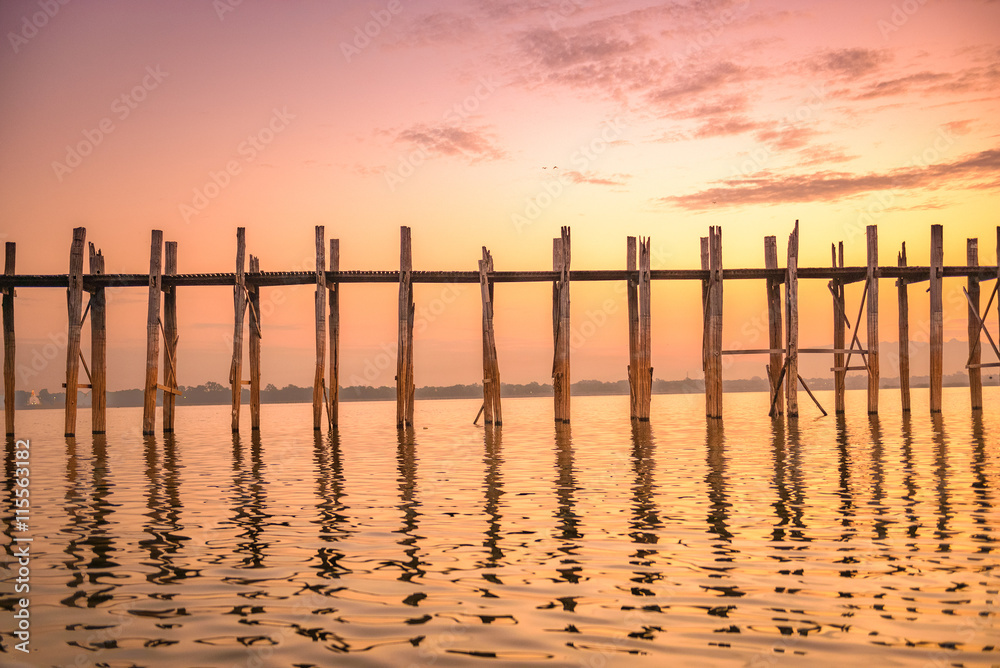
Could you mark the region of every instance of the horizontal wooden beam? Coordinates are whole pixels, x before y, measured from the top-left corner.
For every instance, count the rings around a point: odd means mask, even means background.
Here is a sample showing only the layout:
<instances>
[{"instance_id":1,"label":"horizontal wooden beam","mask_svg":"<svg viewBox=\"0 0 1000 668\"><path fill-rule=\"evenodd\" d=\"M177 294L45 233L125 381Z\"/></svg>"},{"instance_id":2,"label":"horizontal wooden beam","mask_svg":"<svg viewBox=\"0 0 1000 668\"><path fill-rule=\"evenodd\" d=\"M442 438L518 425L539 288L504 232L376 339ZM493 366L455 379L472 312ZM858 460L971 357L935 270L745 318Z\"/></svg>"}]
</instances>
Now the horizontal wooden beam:
<instances>
[{"instance_id":1,"label":"horizontal wooden beam","mask_svg":"<svg viewBox=\"0 0 1000 668\"><path fill-rule=\"evenodd\" d=\"M157 384L156 387L164 392L175 395L181 396L183 394L175 388L168 387L161 384Z\"/></svg>"},{"instance_id":2,"label":"horizontal wooden beam","mask_svg":"<svg viewBox=\"0 0 1000 668\"><path fill-rule=\"evenodd\" d=\"M987 368L1000 367L1000 362L995 362L991 363L968 364L966 368L972 369L977 368Z\"/></svg>"},{"instance_id":3,"label":"horizontal wooden beam","mask_svg":"<svg viewBox=\"0 0 1000 668\"><path fill-rule=\"evenodd\" d=\"M868 371L868 366L851 366L849 367L834 367L829 370L831 371Z\"/></svg>"},{"instance_id":4,"label":"horizontal wooden beam","mask_svg":"<svg viewBox=\"0 0 1000 668\"><path fill-rule=\"evenodd\" d=\"M775 349L758 349L736 350L725 350L721 351L723 355L761 354L782 354L785 352L784 348L779 348Z\"/></svg>"},{"instance_id":5,"label":"horizontal wooden beam","mask_svg":"<svg viewBox=\"0 0 1000 668\"><path fill-rule=\"evenodd\" d=\"M307 285L316 283L315 271L245 273L245 283L249 286ZM162 277L162 288L196 286L234 286L236 279L235 273L211 273L207 274L180 274ZM105 274L83 276L84 289L90 291L102 288L125 287L148 287L148 274ZM846 283L865 281L866 267L823 267L813 268L803 267L798 270L798 277L804 279L836 279ZM399 271L327 271L326 283L398 283ZM0 291L13 287L68 287L68 275L0 275ZM479 274L475 271L412 271L413 283L479 283ZM489 278L495 283L530 282L553 282L559 278L556 271L494 271ZM623 281L638 278L637 272L615 269L611 270L571 270L570 281ZM747 268L723 269L723 280L771 279L784 281L785 269ZM929 276L930 267L909 266L905 267L881 267L875 273L876 278L894 278L917 282ZM996 279L997 266L968 267L964 265L943 267L943 277L974 277L983 282ZM650 271L650 280L707 280L709 272L698 269L662 269Z\"/></svg>"},{"instance_id":6,"label":"horizontal wooden beam","mask_svg":"<svg viewBox=\"0 0 1000 668\"><path fill-rule=\"evenodd\" d=\"M849 349L836 349L832 348L828 349L822 348L800 348L798 352L800 353L815 354L847 354L854 353L863 355L867 355L869 351L864 349L854 348L853 350Z\"/></svg>"},{"instance_id":7,"label":"horizontal wooden beam","mask_svg":"<svg viewBox=\"0 0 1000 668\"><path fill-rule=\"evenodd\" d=\"M79 383L75 386L79 389L91 389L93 385L89 384L85 384ZM62 383L61 387L65 388L67 387L66 383Z\"/></svg>"}]
</instances>

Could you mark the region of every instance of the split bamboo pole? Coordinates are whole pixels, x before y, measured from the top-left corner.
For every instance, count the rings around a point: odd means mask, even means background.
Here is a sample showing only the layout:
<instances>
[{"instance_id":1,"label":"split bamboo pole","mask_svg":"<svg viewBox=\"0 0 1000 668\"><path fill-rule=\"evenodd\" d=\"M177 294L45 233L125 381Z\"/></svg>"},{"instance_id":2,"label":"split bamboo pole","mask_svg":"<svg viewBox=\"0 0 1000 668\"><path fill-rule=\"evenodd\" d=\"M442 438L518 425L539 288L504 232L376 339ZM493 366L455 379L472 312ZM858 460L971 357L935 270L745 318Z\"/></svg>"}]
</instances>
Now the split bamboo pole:
<instances>
[{"instance_id":1,"label":"split bamboo pole","mask_svg":"<svg viewBox=\"0 0 1000 668\"><path fill-rule=\"evenodd\" d=\"M159 342L159 325L161 304L162 280L161 276L163 244L163 233L159 230L153 230L151 237L150 268L148 285L147 340L146 370L144 392L143 435L153 435L155 427L155 412L158 372Z\"/></svg>"}]
</instances>

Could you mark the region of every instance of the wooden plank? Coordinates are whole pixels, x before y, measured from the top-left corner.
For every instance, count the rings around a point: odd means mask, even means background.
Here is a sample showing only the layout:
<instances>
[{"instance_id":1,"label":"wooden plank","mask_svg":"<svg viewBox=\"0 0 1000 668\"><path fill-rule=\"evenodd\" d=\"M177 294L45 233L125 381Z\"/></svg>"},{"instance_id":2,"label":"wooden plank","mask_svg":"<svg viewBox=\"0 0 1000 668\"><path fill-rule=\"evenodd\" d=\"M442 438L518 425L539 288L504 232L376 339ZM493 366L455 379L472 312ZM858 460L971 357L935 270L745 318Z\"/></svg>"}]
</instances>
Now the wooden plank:
<instances>
[{"instance_id":1,"label":"wooden plank","mask_svg":"<svg viewBox=\"0 0 1000 668\"><path fill-rule=\"evenodd\" d=\"M651 283L650 279L651 251L651 241L650 236L639 240L639 283L638 287L639 325L639 357L637 373L638 394L637 399L637 416L639 421L649 421L651 404L652 365L651 360Z\"/></svg>"},{"instance_id":2,"label":"wooden plank","mask_svg":"<svg viewBox=\"0 0 1000 668\"><path fill-rule=\"evenodd\" d=\"M260 388L261 382L261 351L262 327L260 307L260 286L250 282L247 289L249 308L249 346L251 431L259 431L261 422ZM258 257L251 254L249 260L249 274L260 274L260 262Z\"/></svg>"},{"instance_id":3,"label":"wooden plank","mask_svg":"<svg viewBox=\"0 0 1000 668\"><path fill-rule=\"evenodd\" d=\"M626 293L629 339L629 363L627 368L630 392L630 419L638 419L638 395L639 343L638 277L638 273L633 277L631 272L637 272L637 254L636 237L628 236L626 242L626 268L630 275L627 279L626 288Z\"/></svg>"},{"instance_id":4,"label":"wooden plank","mask_svg":"<svg viewBox=\"0 0 1000 668\"><path fill-rule=\"evenodd\" d=\"M329 293L329 333L330 355L329 373L328 416L329 427L333 429L339 427L339 381L340 321L340 302L339 298L340 284L334 280L328 283ZM329 267L331 272L339 272L339 262L340 258L339 239L330 239Z\"/></svg>"},{"instance_id":5,"label":"wooden plank","mask_svg":"<svg viewBox=\"0 0 1000 668\"><path fill-rule=\"evenodd\" d=\"M846 378L844 349L846 336L846 328L849 324L846 313L845 285L841 279L831 279L830 288L833 293L834 309L834 333L833 337L834 345L834 374L835 414L840 415L845 414L846 398ZM843 267L844 261L844 249L843 242L840 242L838 247L832 247L832 267Z\"/></svg>"},{"instance_id":6,"label":"wooden plank","mask_svg":"<svg viewBox=\"0 0 1000 668\"><path fill-rule=\"evenodd\" d=\"M315 275L316 279L315 298L315 363L313 397L313 430L321 430L324 401L326 350L326 297L327 289L326 285L325 232L325 226L315 226Z\"/></svg>"},{"instance_id":7,"label":"wooden plank","mask_svg":"<svg viewBox=\"0 0 1000 668\"><path fill-rule=\"evenodd\" d=\"M15 436L15 413L16 395L15 372L16 348L14 307L15 287L3 288L2 314L4 341L4 368L5 418L6 436ZM4 274L11 277L15 276L16 252L16 242L5 242L5 263Z\"/></svg>"},{"instance_id":8,"label":"wooden plank","mask_svg":"<svg viewBox=\"0 0 1000 668\"><path fill-rule=\"evenodd\" d=\"M981 363L981 346L978 335L981 320L979 315L981 290L980 281L976 278L970 275L966 292L968 300L968 323L967 327L969 348L969 356L968 369L970 388L971 407L972 411L982 411L983 404L982 375L981 368L977 366ZM970 238L967 241L967 263L970 268L978 266L978 239Z\"/></svg>"},{"instance_id":9,"label":"wooden plank","mask_svg":"<svg viewBox=\"0 0 1000 668\"><path fill-rule=\"evenodd\" d=\"M233 434L239 432L242 391L243 331L244 316L247 302L245 275L245 253L246 249L245 228L237 227L236 261L236 271L234 281L234 321L233 354L231 365L230 381L231 389L231 426Z\"/></svg>"},{"instance_id":10,"label":"wooden plank","mask_svg":"<svg viewBox=\"0 0 1000 668\"><path fill-rule=\"evenodd\" d=\"M840 371L867 371L869 367L865 366L849 366L845 367L832 367L830 370L835 372Z\"/></svg>"},{"instance_id":11,"label":"wooden plank","mask_svg":"<svg viewBox=\"0 0 1000 668\"><path fill-rule=\"evenodd\" d=\"M908 285L904 279L897 279L898 307L898 341L901 408L903 413L911 412L910 387L909 331L908 322ZM905 267L907 262L905 241L903 242L901 250L897 258L899 267Z\"/></svg>"},{"instance_id":12,"label":"wooden plank","mask_svg":"<svg viewBox=\"0 0 1000 668\"><path fill-rule=\"evenodd\" d=\"M172 386L157 384L157 389L165 393L165 400L169 395L170 397L177 396L182 396L182 393L178 390L176 386Z\"/></svg>"},{"instance_id":13,"label":"wooden plank","mask_svg":"<svg viewBox=\"0 0 1000 668\"><path fill-rule=\"evenodd\" d=\"M83 259L86 231L84 227L74 228L70 257L70 269L68 275L67 305L68 309L68 334L67 347L65 409L65 436L70 437L75 436L78 393L77 394L81 335L81 323L83 280Z\"/></svg>"},{"instance_id":14,"label":"wooden plank","mask_svg":"<svg viewBox=\"0 0 1000 668\"><path fill-rule=\"evenodd\" d=\"M164 385L158 387L162 390L164 386L172 391L164 391L162 404L163 424L163 433L170 433L174 432L175 420L176 390L177 384L177 352L178 332L176 287L169 287L163 286L163 293L163 353ZM177 242L168 240L165 244L164 276L177 275Z\"/></svg>"},{"instance_id":15,"label":"wooden plank","mask_svg":"<svg viewBox=\"0 0 1000 668\"><path fill-rule=\"evenodd\" d=\"M397 428L411 427L413 423L413 394L411 390L412 376L412 333L413 311L412 278L412 248L410 227L402 226L400 234L400 256L398 326L397 380Z\"/></svg>"},{"instance_id":16,"label":"wooden plank","mask_svg":"<svg viewBox=\"0 0 1000 668\"><path fill-rule=\"evenodd\" d=\"M789 237L786 270L786 363L786 372L790 380L785 385L786 390L787 418L798 418L797 383L793 381L798 377L798 262L799 242L799 226L797 220L792 232Z\"/></svg>"},{"instance_id":17,"label":"wooden plank","mask_svg":"<svg viewBox=\"0 0 1000 668\"><path fill-rule=\"evenodd\" d=\"M555 284L554 295L554 337L555 343L553 369L553 382L555 423L569 423L570 419L571 382L570 363L570 286L571 246L570 227L562 226L560 238L553 241L553 269L558 273L559 277Z\"/></svg>"},{"instance_id":18,"label":"wooden plank","mask_svg":"<svg viewBox=\"0 0 1000 668\"><path fill-rule=\"evenodd\" d=\"M866 232L867 250L867 277L869 284L867 311L867 347L868 351L867 362L869 368L868 379L868 415L878 414L880 369L879 364L878 299L878 248L877 225L869 225Z\"/></svg>"},{"instance_id":19,"label":"wooden plank","mask_svg":"<svg viewBox=\"0 0 1000 668\"><path fill-rule=\"evenodd\" d=\"M1000 362L996 362L992 363L981 363L974 366L981 369L984 368L991 368L1000 367ZM969 368L972 368L970 364Z\"/></svg>"},{"instance_id":20,"label":"wooden plank","mask_svg":"<svg viewBox=\"0 0 1000 668\"><path fill-rule=\"evenodd\" d=\"M104 287L96 287L93 292L89 304L91 311L91 357L93 368L91 379L92 390L91 396L92 434L106 434L106 368L107 364L106 345L106 292ZM103 254L90 242L89 247L89 271L91 276L103 275L105 266Z\"/></svg>"},{"instance_id":21,"label":"wooden plank","mask_svg":"<svg viewBox=\"0 0 1000 668\"><path fill-rule=\"evenodd\" d=\"M931 260L929 273L930 285L930 409L932 413L940 413L942 408L943 358L943 287L941 267L943 267L943 225L932 225L931 232Z\"/></svg>"},{"instance_id":22,"label":"wooden plank","mask_svg":"<svg viewBox=\"0 0 1000 668\"><path fill-rule=\"evenodd\" d=\"M798 354L830 354L839 355L854 353L866 354L868 351L864 349L856 348L852 349L846 348L798 348Z\"/></svg>"},{"instance_id":23,"label":"wooden plank","mask_svg":"<svg viewBox=\"0 0 1000 668\"><path fill-rule=\"evenodd\" d=\"M153 230L151 234L150 267L148 279L147 339L146 370L144 392L143 435L153 435L155 427L155 409L158 378L159 334L161 299L161 277L163 245L163 233L159 230Z\"/></svg>"},{"instance_id":24,"label":"wooden plank","mask_svg":"<svg viewBox=\"0 0 1000 668\"><path fill-rule=\"evenodd\" d=\"M784 355L785 351L783 347L781 301L781 285L783 281L776 278L766 278L766 292L768 315L769 347L770 361L768 367L770 388L777 415L784 415L784 404L783 397L778 388L778 378L784 365ZM764 242L765 268L776 271L778 267L776 236L766 236Z\"/></svg>"},{"instance_id":25,"label":"wooden plank","mask_svg":"<svg viewBox=\"0 0 1000 668\"><path fill-rule=\"evenodd\" d=\"M784 354L784 348L777 348L775 349L756 349L734 350L722 350L721 355L738 355L761 354L773 354L775 353ZM823 352L829 352L828 350Z\"/></svg>"}]
</instances>

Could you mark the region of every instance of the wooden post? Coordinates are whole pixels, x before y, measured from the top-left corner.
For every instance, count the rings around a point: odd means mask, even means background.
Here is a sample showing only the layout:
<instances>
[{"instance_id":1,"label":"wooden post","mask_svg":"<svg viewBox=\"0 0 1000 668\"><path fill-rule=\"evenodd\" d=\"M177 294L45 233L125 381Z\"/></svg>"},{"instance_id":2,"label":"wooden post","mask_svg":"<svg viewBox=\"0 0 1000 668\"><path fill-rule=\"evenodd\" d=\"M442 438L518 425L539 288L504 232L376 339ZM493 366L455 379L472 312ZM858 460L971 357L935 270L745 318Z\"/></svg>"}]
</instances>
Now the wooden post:
<instances>
[{"instance_id":1,"label":"wooden post","mask_svg":"<svg viewBox=\"0 0 1000 668\"><path fill-rule=\"evenodd\" d=\"M163 433L170 433L174 432L177 379L177 350L178 334L176 285L163 288L163 324L164 352L163 356L164 378L164 385L162 409L163 417ZM165 244L164 276L173 276L177 274L177 242L168 240Z\"/></svg>"},{"instance_id":2,"label":"wooden post","mask_svg":"<svg viewBox=\"0 0 1000 668\"><path fill-rule=\"evenodd\" d=\"M869 284L867 308L868 388L868 415L874 415L878 413L879 387L880 374L879 361L878 318L878 252L877 225L868 225L866 234L867 246L867 279Z\"/></svg>"},{"instance_id":3,"label":"wooden post","mask_svg":"<svg viewBox=\"0 0 1000 668\"><path fill-rule=\"evenodd\" d=\"M630 275L627 281L626 291L629 334L629 364L627 368L630 393L630 419L637 419L639 410L638 405L639 334L638 287L638 280ZM627 241L626 269L631 273L637 271L637 258L636 237L628 236Z\"/></svg>"},{"instance_id":4,"label":"wooden post","mask_svg":"<svg viewBox=\"0 0 1000 668\"><path fill-rule=\"evenodd\" d=\"M830 284L830 288L833 294L834 304L834 341L833 346L835 350L840 351L845 350L847 315L844 282L840 279L834 279ZM840 415L845 413L846 371L845 366L845 355L841 352L835 352L834 360L835 414ZM839 255L837 246L832 246L832 266L843 268L844 264L844 251L843 242L839 242Z\"/></svg>"},{"instance_id":5,"label":"wooden post","mask_svg":"<svg viewBox=\"0 0 1000 668\"><path fill-rule=\"evenodd\" d=\"M940 413L942 408L943 356L943 280L943 225L932 225L931 232L930 283L930 407L931 413Z\"/></svg>"},{"instance_id":6,"label":"wooden post","mask_svg":"<svg viewBox=\"0 0 1000 668\"><path fill-rule=\"evenodd\" d=\"M968 326L970 355L968 372L969 374L971 401L971 407L973 411L981 411L983 406L982 389L982 375L981 368L977 365L981 364L981 347L979 334L980 282L978 277L969 276L967 289L969 298ZM978 267L978 240L970 237L967 241L967 263L970 268Z\"/></svg>"},{"instance_id":7,"label":"wooden post","mask_svg":"<svg viewBox=\"0 0 1000 668\"><path fill-rule=\"evenodd\" d=\"M768 370L772 400L776 397L775 410L777 415L784 415L784 403L778 382L783 364L783 354L779 351L783 348L782 331L781 292L781 280L769 278L766 281L766 291L768 310L769 338L769 346L771 350ZM776 237L767 235L764 240L765 268L774 269L778 268Z\"/></svg>"},{"instance_id":8,"label":"wooden post","mask_svg":"<svg viewBox=\"0 0 1000 668\"><path fill-rule=\"evenodd\" d=\"M709 347L708 329L709 325L709 286L710 282L707 278L702 280L703 333L702 350L702 364L703 374L707 374L707 363ZM710 272L710 252L709 237L700 237L700 251L701 271ZM706 378L706 391L707 393L707 375Z\"/></svg>"},{"instance_id":9,"label":"wooden post","mask_svg":"<svg viewBox=\"0 0 1000 668\"><path fill-rule=\"evenodd\" d=\"M92 432L96 434L106 434L106 292L104 287L98 287L92 292L90 304L91 340ZM89 247L89 269L91 275L97 276L105 273L104 255L90 242Z\"/></svg>"},{"instance_id":10,"label":"wooden post","mask_svg":"<svg viewBox=\"0 0 1000 668\"><path fill-rule=\"evenodd\" d=\"M339 339L340 323L339 298L340 284L336 280L328 284L329 292L329 329L330 357L328 407L328 421L331 429L339 426ZM339 272L339 239L330 239L330 248L329 267L331 272Z\"/></svg>"},{"instance_id":11,"label":"wooden post","mask_svg":"<svg viewBox=\"0 0 1000 668\"><path fill-rule=\"evenodd\" d=\"M571 251L570 228L564 225L561 229L561 237L553 241L553 270L560 273L555 285L553 310L554 314L554 334L555 344L553 370L553 378L555 423L570 423L571 380L570 367L570 281Z\"/></svg>"},{"instance_id":12,"label":"wooden post","mask_svg":"<svg viewBox=\"0 0 1000 668\"><path fill-rule=\"evenodd\" d=\"M651 351L651 260L650 248L651 240L648 236L644 241L640 237L639 244L639 282L638 289L639 333L639 356L637 372L637 420L648 422L650 417L652 376Z\"/></svg>"},{"instance_id":13,"label":"wooden post","mask_svg":"<svg viewBox=\"0 0 1000 668\"><path fill-rule=\"evenodd\" d=\"M909 337L908 332L908 289L906 281L901 278L897 280L899 323L898 349L899 353L899 372L902 412L907 413L911 412L910 391ZM901 251L898 255L898 266L903 267L907 266L907 262L905 242L903 242Z\"/></svg>"},{"instance_id":14,"label":"wooden post","mask_svg":"<svg viewBox=\"0 0 1000 668\"><path fill-rule=\"evenodd\" d=\"M325 231L324 226L315 226L315 251L316 255L315 272L316 287L315 292L315 324L316 328L315 345L316 356L313 395L313 426L315 431L321 429L324 400L325 373L326 327L326 288Z\"/></svg>"},{"instance_id":15,"label":"wooden post","mask_svg":"<svg viewBox=\"0 0 1000 668\"><path fill-rule=\"evenodd\" d=\"M797 272L799 241L799 230L797 220L789 238L786 277L786 373L788 380L785 384L787 408L787 417L792 418L798 418L797 388L798 368L798 313Z\"/></svg>"},{"instance_id":16,"label":"wooden post","mask_svg":"<svg viewBox=\"0 0 1000 668\"><path fill-rule=\"evenodd\" d=\"M413 423L413 361L412 340L414 307L412 289L412 252L410 227L401 227L400 255L398 325L397 382L397 428L411 427Z\"/></svg>"},{"instance_id":17,"label":"wooden post","mask_svg":"<svg viewBox=\"0 0 1000 668\"><path fill-rule=\"evenodd\" d=\"M161 294L161 269L163 242L163 233L159 230L153 230L151 236L150 263L147 320L147 357L144 393L143 435L153 435L155 426L155 410L157 386L159 347L159 329Z\"/></svg>"},{"instance_id":18,"label":"wooden post","mask_svg":"<svg viewBox=\"0 0 1000 668\"><path fill-rule=\"evenodd\" d=\"M262 326L260 308L260 287L256 280L252 280L248 287L249 317L250 321L249 344L251 430L260 431L260 392L261 370L261 350ZM260 264L258 256L250 255L249 262L249 272L259 276L260 271Z\"/></svg>"},{"instance_id":19,"label":"wooden post","mask_svg":"<svg viewBox=\"0 0 1000 668\"><path fill-rule=\"evenodd\" d=\"M707 346L705 380L706 394L706 414L708 418L722 419L722 367L721 362L723 317L722 260L722 238L721 227L712 226L709 235L709 259L708 312L706 338Z\"/></svg>"},{"instance_id":20,"label":"wooden post","mask_svg":"<svg viewBox=\"0 0 1000 668\"><path fill-rule=\"evenodd\" d=\"M500 379L493 323L493 300L491 287L492 283L493 262L491 253L483 246L483 259L478 262L479 269L483 315L483 360L484 424L502 425L502 414L500 402Z\"/></svg>"},{"instance_id":21,"label":"wooden post","mask_svg":"<svg viewBox=\"0 0 1000 668\"><path fill-rule=\"evenodd\" d=\"M3 321L4 343L4 369L5 414L6 436L15 436L15 399L16 395L15 376L15 355L16 349L14 319L14 305L15 289L11 287L3 290L2 317ZM15 242L5 242L5 274L9 276L15 275L16 248Z\"/></svg>"},{"instance_id":22,"label":"wooden post","mask_svg":"<svg viewBox=\"0 0 1000 668\"><path fill-rule=\"evenodd\" d=\"M70 437L75 436L80 348L81 344L83 275L83 258L86 230L81 227L74 229L70 257L67 298L68 310L68 335L67 348L65 408L65 436Z\"/></svg>"},{"instance_id":23,"label":"wooden post","mask_svg":"<svg viewBox=\"0 0 1000 668\"><path fill-rule=\"evenodd\" d=\"M243 326L244 318L247 302L245 279L245 228L238 226L237 231L236 266L236 274L234 288L234 321L233 354L230 377L232 403L231 426L233 433L239 433L240 415L240 410L242 395Z\"/></svg>"}]
</instances>

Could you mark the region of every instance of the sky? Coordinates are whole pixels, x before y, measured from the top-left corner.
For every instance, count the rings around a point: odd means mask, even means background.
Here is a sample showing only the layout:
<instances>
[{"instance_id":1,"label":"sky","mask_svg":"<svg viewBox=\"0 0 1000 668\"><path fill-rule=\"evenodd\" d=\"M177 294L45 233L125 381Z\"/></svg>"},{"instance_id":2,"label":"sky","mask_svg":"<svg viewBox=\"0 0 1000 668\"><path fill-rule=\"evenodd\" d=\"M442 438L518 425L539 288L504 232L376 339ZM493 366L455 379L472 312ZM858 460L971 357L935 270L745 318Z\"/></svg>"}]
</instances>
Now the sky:
<instances>
[{"instance_id":1,"label":"sky","mask_svg":"<svg viewBox=\"0 0 1000 668\"><path fill-rule=\"evenodd\" d=\"M945 264L965 264L967 238L979 237L981 264L995 264L1000 172L1000 3L995 0L795 0L716 0L677 2L570 0L209 1L3 0L0 20L0 240L16 242L18 273L66 274L73 227L82 226L105 257L107 272L147 273L151 229L178 243L180 273L234 271L236 228L246 227L247 247L265 270L313 270L314 225L341 242L341 269L398 269L400 225L412 227L414 269L474 271L486 245L499 271L551 269L551 239L571 225L573 269L625 268L626 236L650 236L653 269L699 267L699 240L713 224L722 226L724 267L762 267L764 235L777 235L782 266L789 232L800 220L800 266L829 266L831 244L843 240L847 265L865 264L865 226L878 225L879 263L894 266L903 241L911 264L927 265L931 224L945 225ZM441 385L482 381L479 286L417 285L416 385ZM345 285L342 291L341 385L392 385L395 370L397 286ZM551 287L541 283L496 286L496 338L503 382L551 381ZM572 285L573 379L624 380L628 355L625 286L611 282ZM228 380L232 343L232 289L203 287L179 290L179 383L187 386ZM263 383L311 385L314 360L313 287L299 286L263 290ZM57 389L64 379L66 310L63 290L21 288L17 300L18 387ZM652 288L653 367L656 378L700 377L700 284L657 281ZM115 289L108 295L109 390L141 387L145 360L146 289ZM760 348L766 340L766 304L762 281L726 282L724 348ZM833 309L825 281L801 283L801 346L831 345ZM927 373L928 299L920 285L910 287L914 374ZM945 283L945 338L967 338L962 279ZM881 341L896 342L896 290L886 279L880 290ZM765 357L727 357L726 378L764 376ZM830 359L813 356L803 363L804 375L829 375ZM963 368L962 350L950 347L945 371ZM883 349L883 377L896 375L894 357ZM856 311L862 287L848 287L848 311Z\"/></svg>"}]
</instances>

